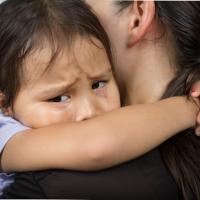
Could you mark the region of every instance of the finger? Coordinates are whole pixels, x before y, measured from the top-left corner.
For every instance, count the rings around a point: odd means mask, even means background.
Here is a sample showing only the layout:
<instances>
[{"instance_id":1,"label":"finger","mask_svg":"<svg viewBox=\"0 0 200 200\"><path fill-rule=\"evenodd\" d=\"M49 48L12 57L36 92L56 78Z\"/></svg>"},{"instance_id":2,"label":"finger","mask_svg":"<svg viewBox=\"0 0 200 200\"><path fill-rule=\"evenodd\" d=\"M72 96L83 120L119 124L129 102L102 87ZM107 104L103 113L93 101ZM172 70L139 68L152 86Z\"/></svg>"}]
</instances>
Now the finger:
<instances>
[{"instance_id":1,"label":"finger","mask_svg":"<svg viewBox=\"0 0 200 200\"><path fill-rule=\"evenodd\" d=\"M190 92L192 97L199 97L200 95L200 81L197 82L192 86L191 91L192 92Z\"/></svg>"},{"instance_id":2,"label":"finger","mask_svg":"<svg viewBox=\"0 0 200 200\"><path fill-rule=\"evenodd\" d=\"M200 91L192 91L191 94L191 96L195 98L200 97Z\"/></svg>"},{"instance_id":3,"label":"finger","mask_svg":"<svg viewBox=\"0 0 200 200\"><path fill-rule=\"evenodd\" d=\"M200 111L197 115L197 117L196 122L198 127L200 127Z\"/></svg>"},{"instance_id":4,"label":"finger","mask_svg":"<svg viewBox=\"0 0 200 200\"><path fill-rule=\"evenodd\" d=\"M200 127L197 127L195 130L195 132L196 136L200 136Z\"/></svg>"}]
</instances>

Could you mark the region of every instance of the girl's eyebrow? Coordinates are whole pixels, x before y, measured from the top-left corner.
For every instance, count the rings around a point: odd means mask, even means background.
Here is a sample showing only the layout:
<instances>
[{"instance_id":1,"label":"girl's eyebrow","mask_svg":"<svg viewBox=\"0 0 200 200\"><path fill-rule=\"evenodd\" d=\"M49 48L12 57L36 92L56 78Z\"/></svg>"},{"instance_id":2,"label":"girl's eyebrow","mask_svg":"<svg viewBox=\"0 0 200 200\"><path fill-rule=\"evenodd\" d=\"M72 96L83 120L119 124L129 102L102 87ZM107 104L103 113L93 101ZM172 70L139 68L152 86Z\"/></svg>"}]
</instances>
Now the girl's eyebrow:
<instances>
[{"instance_id":1,"label":"girl's eyebrow","mask_svg":"<svg viewBox=\"0 0 200 200\"><path fill-rule=\"evenodd\" d=\"M68 90L78 81L78 77L70 81L64 81L64 80L59 83L55 83L51 82L48 87L45 87L46 83L41 87L40 86L39 94L40 94L45 97L50 95L62 93L66 92L66 90Z\"/></svg>"},{"instance_id":2,"label":"girl's eyebrow","mask_svg":"<svg viewBox=\"0 0 200 200\"><path fill-rule=\"evenodd\" d=\"M105 76L111 73L112 71L112 69L111 68L107 68L107 69L100 71L95 74L96 73L90 74L87 76L91 79L95 79L100 78L103 76Z\"/></svg>"}]
</instances>

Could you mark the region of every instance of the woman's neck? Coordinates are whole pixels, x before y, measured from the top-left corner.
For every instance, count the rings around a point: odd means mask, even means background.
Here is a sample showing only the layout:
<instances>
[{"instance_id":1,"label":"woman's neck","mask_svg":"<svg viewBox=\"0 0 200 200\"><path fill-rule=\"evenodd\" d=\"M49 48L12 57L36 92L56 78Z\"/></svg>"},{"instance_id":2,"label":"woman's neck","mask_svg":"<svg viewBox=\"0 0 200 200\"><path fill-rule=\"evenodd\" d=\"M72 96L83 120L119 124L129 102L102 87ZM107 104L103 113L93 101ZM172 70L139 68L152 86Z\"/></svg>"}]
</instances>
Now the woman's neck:
<instances>
[{"instance_id":1,"label":"woman's neck","mask_svg":"<svg viewBox=\"0 0 200 200\"><path fill-rule=\"evenodd\" d=\"M123 104L126 105L139 104L153 102L159 100L162 96L168 84L174 76L175 72L175 67L171 65L170 59L167 51L162 46L152 43L147 46L141 50L137 49L135 52L135 59L137 59L130 68L130 72L127 72L126 78L124 82L125 87L123 92L125 97L123 100Z\"/></svg>"}]
</instances>

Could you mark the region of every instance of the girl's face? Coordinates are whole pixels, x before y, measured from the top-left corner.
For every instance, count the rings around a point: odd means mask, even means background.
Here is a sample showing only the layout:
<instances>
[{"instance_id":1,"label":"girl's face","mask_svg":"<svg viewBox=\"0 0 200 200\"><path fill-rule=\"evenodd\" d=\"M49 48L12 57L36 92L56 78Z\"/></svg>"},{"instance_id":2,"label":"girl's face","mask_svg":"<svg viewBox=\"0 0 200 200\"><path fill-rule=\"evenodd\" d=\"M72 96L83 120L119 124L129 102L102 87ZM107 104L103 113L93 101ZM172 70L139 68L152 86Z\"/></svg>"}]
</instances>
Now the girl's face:
<instances>
[{"instance_id":1,"label":"girl's face","mask_svg":"<svg viewBox=\"0 0 200 200\"><path fill-rule=\"evenodd\" d=\"M119 94L112 71L111 66L106 54L105 50L99 42L95 40L96 45L86 39L77 39L72 52L67 49L64 49L53 62L50 67L46 69L51 57L51 52L47 45L41 50L36 50L25 59L24 67L25 80L15 100L12 112L12 116L27 126L34 128L37 128L52 124L63 122L73 122L85 120L120 107L120 101Z\"/></svg>"}]
</instances>

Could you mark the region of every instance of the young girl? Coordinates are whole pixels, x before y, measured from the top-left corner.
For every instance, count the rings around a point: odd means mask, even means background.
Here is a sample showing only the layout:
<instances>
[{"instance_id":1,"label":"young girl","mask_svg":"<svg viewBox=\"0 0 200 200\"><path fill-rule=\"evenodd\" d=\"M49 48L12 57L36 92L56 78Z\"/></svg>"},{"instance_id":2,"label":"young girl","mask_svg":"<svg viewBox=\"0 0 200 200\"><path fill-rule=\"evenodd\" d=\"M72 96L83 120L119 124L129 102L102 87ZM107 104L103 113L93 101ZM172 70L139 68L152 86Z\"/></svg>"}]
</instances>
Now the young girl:
<instances>
[{"instance_id":1,"label":"young girl","mask_svg":"<svg viewBox=\"0 0 200 200\"><path fill-rule=\"evenodd\" d=\"M175 134L185 129L195 125L195 119L199 108L185 97L176 97L156 103L125 107L117 110L120 105L118 92L112 72L112 59L108 39L100 23L87 6L80 1L73 0L63 1L53 0L49 1L45 0L36 1L32 0L8 0L0 6L0 76L1 106L4 114L13 118L1 117L1 152L4 147L1 159L2 169L9 172L17 171L38 170L52 168L57 168L81 170L97 170L112 166L136 157L148 151ZM97 116L110 110L116 110L101 116ZM27 129L14 119L33 129ZM18 131L23 131L14 136Z\"/></svg>"}]
</instances>

